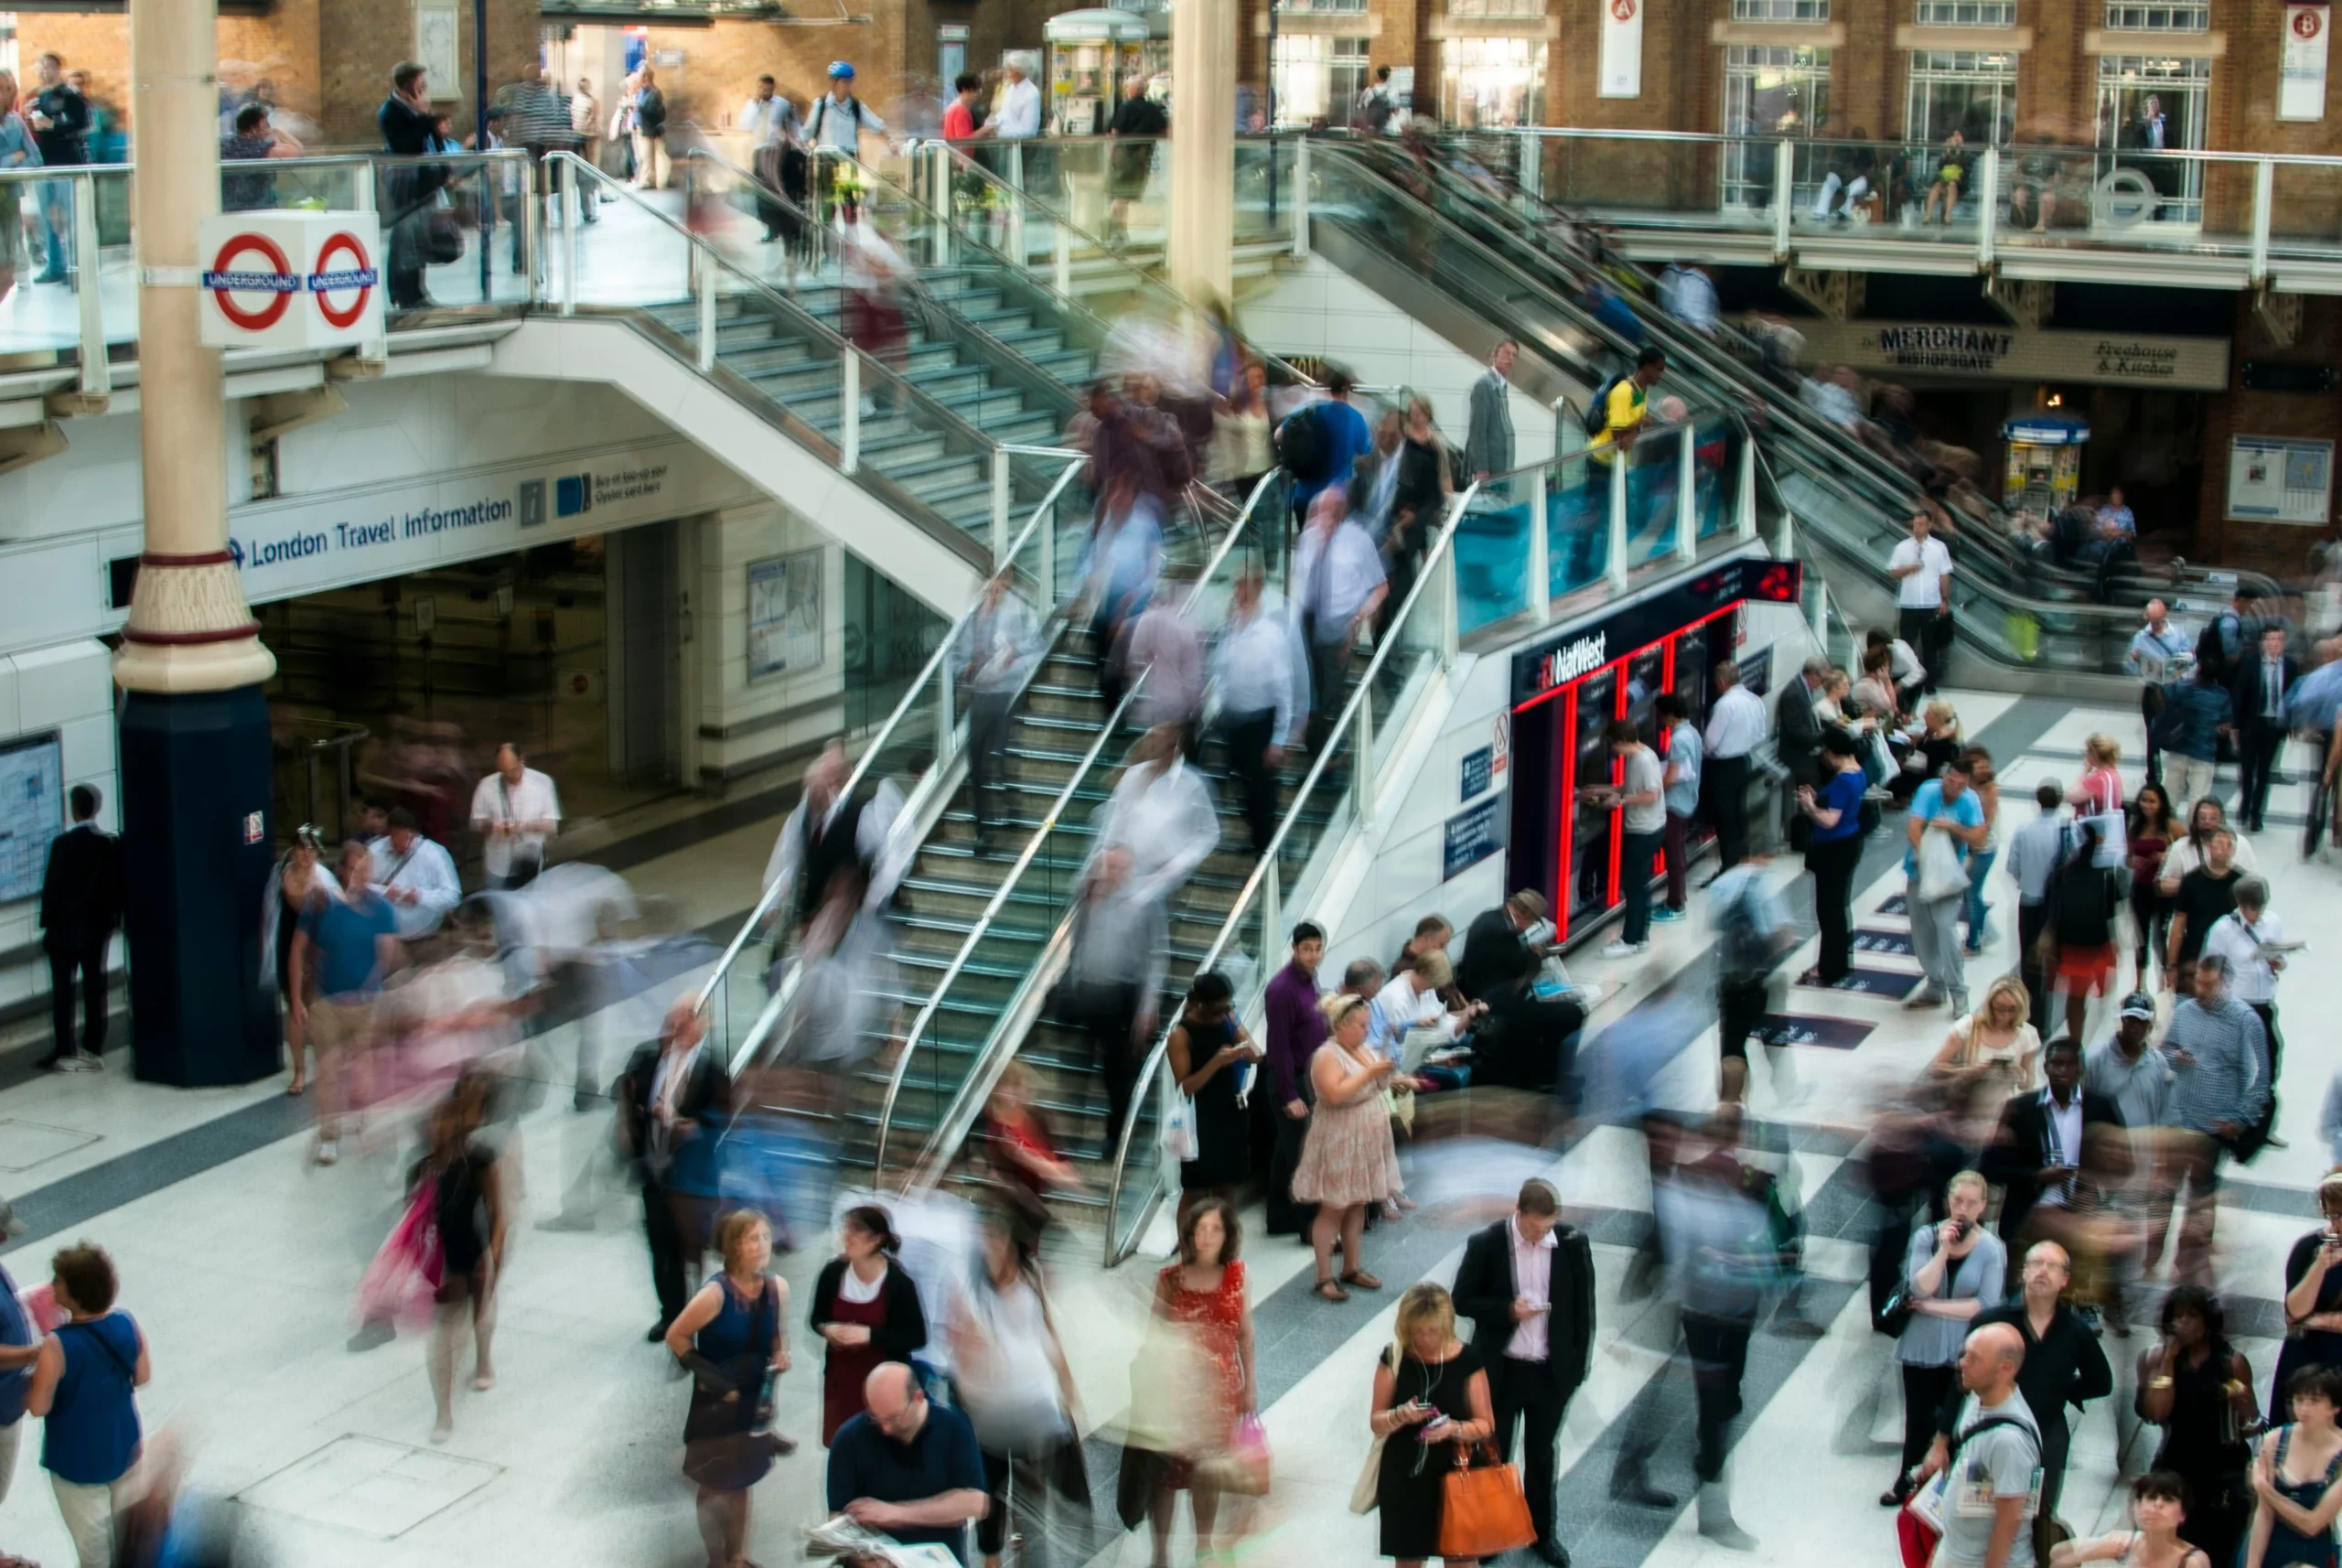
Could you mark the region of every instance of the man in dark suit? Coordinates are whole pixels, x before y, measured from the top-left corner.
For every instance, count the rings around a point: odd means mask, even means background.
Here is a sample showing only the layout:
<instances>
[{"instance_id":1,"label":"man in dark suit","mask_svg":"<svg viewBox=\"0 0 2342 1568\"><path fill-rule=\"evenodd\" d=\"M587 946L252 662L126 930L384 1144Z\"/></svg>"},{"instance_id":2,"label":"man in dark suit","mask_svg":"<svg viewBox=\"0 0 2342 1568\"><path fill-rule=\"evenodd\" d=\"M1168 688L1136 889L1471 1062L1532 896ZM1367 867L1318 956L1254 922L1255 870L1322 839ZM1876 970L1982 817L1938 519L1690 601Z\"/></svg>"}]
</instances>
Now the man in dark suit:
<instances>
[{"instance_id":1,"label":"man in dark suit","mask_svg":"<svg viewBox=\"0 0 2342 1568\"><path fill-rule=\"evenodd\" d=\"M1504 1460L1510 1461L1516 1425L1525 1419L1524 1485L1537 1537L1531 1551L1545 1563L1567 1568L1570 1556L1554 1537L1556 1444L1567 1403L1586 1376L1595 1325L1594 1268L1585 1234L1558 1219L1558 1196L1552 1184L1533 1178L1522 1185L1514 1215L1477 1233L1468 1240L1452 1290L1457 1314L1475 1320L1473 1342L1487 1368L1498 1439Z\"/></svg>"},{"instance_id":2,"label":"man in dark suit","mask_svg":"<svg viewBox=\"0 0 2342 1568\"><path fill-rule=\"evenodd\" d=\"M1813 706L1831 668L1827 658L1812 656L1805 660L1799 678L1785 690L1776 704L1775 719L1777 756L1789 776L1784 798L1785 822L1791 824L1804 819L1795 808L1795 791L1799 786L1818 789L1821 781L1821 723Z\"/></svg>"},{"instance_id":3,"label":"man in dark suit","mask_svg":"<svg viewBox=\"0 0 2342 1568\"><path fill-rule=\"evenodd\" d=\"M2230 690L2231 708L2236 725L2241 786L2239 816L2248 832L2262 832L2266 797L2288 732L2286 695L2302 672L2299 661L2286 653L2287 633L2282 625L2269 625L2261 631L2259 657L2235 661Z\"/></svg>"},{"instance_id":4,"label":"man in dark suit","mask_svg":"<svg viewBox=\"0 0 2342 1568\"><path fill-rule=\"evenodd\" d=\"M689 993L669 1010L658 1042L639 1047L619 1081L618 1096L622 1144L641 1179L645 1226L660 1316L646 1340L658 1341L688 1301L689 1284L709 1243L714 1204L714 1148L730 1108L731 1085L726 1068L716 1050L703 1044L704 1023Z\"/></svg>"},{"instance_id":5,"label":"man in dark suit","mask_svg":"<svg viewBox=\"0 0 2342 1568\"><path fill-rule=\"evenodd\" d=\"M102 798L95 787L76 784L68 794L74 826L52 841L46 865L38 916L51 975L54 1046L39 1065L47 1069L96 1066L103 1048L108 1022L107 951L113 932L122 922L124 907L124 868L121 842L95 826ZM81 987L84 1022L81 1050L74 1050L72 1018L77 974Z\"/></svg>"},{"instance_id":6,"label":"man in dark suit","mask_svg":"<svg viewBox=\"0 0 2342 1568\"><path fill-rule=\"evenodd\" d=\"M1535 990L1547 949L1528 940L1530 931L1544 923L1548 908L1541 893L1524 888L1470 922L1462 958L1455 967L1456 987L1468 1001L1486 1003L1488 1015L1474 1030L1475 1084L1487 1087L1572 1092L1574 1078L1572 1043L1585 1021L1585 1007L1570 998L1542 998Z\"/></svg>"},{"instance_id":7,"label":"man in dark suit","mask_svg":"<svg viewBox=\"0 0 2342 1568\"><path fill-rule=\"evenodd\" d=\"M2124 1127L2123 1114L2111 1099L2080 1088L2082 1056L2079 1043L2062 1036L2045 1047L2042 1065L2047 1089L2013 1097L2004 1109L1997 1133L1979 1166L1987 1180L2006 1188L1998 1229L2013 1253L2023 1251L2026 1225L2037 1207L2062 1207L2069 1203L2075 1179L2082 1171L2087 1129L2095 1126ZM2127 1142L2109 1140L2105 1158L2121 1161L2124 1169L2102 1173L2115 1180L2128 1174Z\"/></svg>"}]
</instances>

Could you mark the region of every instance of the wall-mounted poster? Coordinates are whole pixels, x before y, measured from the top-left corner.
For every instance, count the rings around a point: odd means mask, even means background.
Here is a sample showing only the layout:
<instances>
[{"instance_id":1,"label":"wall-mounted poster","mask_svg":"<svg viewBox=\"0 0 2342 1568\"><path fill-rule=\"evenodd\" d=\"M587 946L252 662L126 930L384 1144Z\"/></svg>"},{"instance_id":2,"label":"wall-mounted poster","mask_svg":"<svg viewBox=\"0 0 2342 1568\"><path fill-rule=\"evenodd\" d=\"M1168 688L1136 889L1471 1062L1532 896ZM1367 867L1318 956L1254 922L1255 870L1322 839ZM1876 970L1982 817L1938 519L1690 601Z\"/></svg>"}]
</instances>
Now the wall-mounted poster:
<instances>
[{"instance_id":1,"label":"wall-mounted poster","mask_svg":"<svg viewBox=\"0 0 2342 1568\"><path fill-rule=\"evenodd\" d=\"M0 903L34 898L40 893L50 843L65 828L60 736L52 732L0 742Z\"/></svg>"},{"instance_id":2,"label":"wall-mounted poster","mask_svg":"<svg viewBox=\"0 0 2342 1568\"><path fill-rule=\"evenodd\" d=\"M786 673L798 673L820 665L822 657L822 579L823 551L819 548L752 563L747 569L748 606L747 636L748 676L752 680Z\"/></svg>"},{"instance_id":3,"label":"wall-mounted poster","mask_svg":"<svg viewBox=\"0 0 2342 1568\"><path fill-rule=\"evenodd\" d=\"M433 102L455 101L462 97L464 86L459 74L458 6L440 0L422 0L415 8L415 61L424 66L426 88Z\"/></svg>"},{"instance_id":4,"label":"wall-mounted poster","mask_svg":"<svg viewBox=\"0 0 2342 1568\"><path fill-rule=\"evenodd\" d=\"M2327 522L2331 503L2334 443L2330 440L2240 435L2231 437L2226 513L2229 519L2317 526Z\"/></svg>"}]
</instances>

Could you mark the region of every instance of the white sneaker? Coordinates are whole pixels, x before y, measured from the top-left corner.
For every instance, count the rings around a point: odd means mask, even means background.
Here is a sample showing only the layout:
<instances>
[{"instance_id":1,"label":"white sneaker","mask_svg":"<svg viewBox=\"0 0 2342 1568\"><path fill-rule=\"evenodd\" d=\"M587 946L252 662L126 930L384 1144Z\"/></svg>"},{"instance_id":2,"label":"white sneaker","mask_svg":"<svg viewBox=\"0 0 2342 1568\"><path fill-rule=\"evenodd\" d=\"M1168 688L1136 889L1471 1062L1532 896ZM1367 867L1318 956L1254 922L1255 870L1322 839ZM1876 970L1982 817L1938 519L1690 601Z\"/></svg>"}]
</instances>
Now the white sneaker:
<instances>
[{"instance_id":1,"label":"white sneaker","mask_svg":"<svg viewBox=\"0 0 2342 1568\"><path fill-rule=\"evenodd\" d=\"M314 1157L315 1164L329 1166L338 1163L338 1142L333 1140L324 1140L317 1144Z\"/></svg>"},{"instance_id":2,"label":"white sneaker","mask_svg":"<svg viewBox=\"0 0 2342 1568\"><path fill-rule=\"evenodd\" d=\"M1600 956L1606 959L1620 959L1635 956L1647 950L1649 945L1648 941L1632 942L1621 940L1612 941L1601 950Z\"/></svg>"}]
</instances>

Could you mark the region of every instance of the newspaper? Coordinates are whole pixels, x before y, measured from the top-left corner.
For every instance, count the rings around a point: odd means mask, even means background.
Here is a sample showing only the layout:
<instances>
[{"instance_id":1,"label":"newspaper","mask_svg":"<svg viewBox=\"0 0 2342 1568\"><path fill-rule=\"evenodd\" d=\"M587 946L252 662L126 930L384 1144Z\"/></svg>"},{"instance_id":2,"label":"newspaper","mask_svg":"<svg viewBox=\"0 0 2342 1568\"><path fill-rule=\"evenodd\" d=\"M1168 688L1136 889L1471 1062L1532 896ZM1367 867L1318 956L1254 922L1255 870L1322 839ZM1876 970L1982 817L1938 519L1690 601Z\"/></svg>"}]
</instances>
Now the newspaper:
<instances>
[{"instance_id":1,"label":"newspaper","mask_svg":"<svg viewBox=\"0 0 2342 1568\"><path fill-rule=\"evenodd\" d=\"M905 1545L862 1525L842 1513L819 1523L803 1527L807 1556L856 1559L887 1564L894 1568L959 1568L958 1561L946 1547L932 1543Z\"/></svg>"}]
</instances>

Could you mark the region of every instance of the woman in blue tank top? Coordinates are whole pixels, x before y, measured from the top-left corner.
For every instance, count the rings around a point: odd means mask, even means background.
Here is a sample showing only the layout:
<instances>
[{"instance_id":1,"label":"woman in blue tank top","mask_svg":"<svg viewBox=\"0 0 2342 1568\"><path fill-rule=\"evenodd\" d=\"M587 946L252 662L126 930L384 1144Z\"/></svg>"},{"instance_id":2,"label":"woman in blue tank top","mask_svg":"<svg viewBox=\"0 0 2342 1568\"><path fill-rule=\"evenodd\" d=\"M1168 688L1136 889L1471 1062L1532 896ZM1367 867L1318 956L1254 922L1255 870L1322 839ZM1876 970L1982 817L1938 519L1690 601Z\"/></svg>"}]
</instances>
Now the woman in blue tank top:
<instances>
[{"instance_id":1,"label":"woman in blue tank top","mask_svg":"<svg viewBox=\"0 0 2342 1568\"><path fill-rule=\"evenodd\" d=\"M94 1245L84 1243L61 1250L52 1261L55 1303L70 1316L43 1345L27 1399L27 1413L45 1418L41 1465L50 1472L59 1506L82 1568L111 1568L116 1516L123 1500L114 1494L139 1457L142 1435L134 1391L150 1377L150 1361L144 1336L128 1314L113 1310L119 1282L108 1254Z\"/></svg>"},{"instance_id":2,"label":"woman in blue tank top","mask_svg":"<svg viewBox=\"0 0 2342 1568\"><path fill-rule=\"evenodd\" d=\"M2259 1506L2243 1559L2246 1568L2338 1568L2334 1523L2342 1508L2342 1434L2336 1422L2342 1410L2342 1371L2318 1364L2294 1372L2283 1391L2295 1421L2263 1437L2251 1477Z\"/></svg>"}]
</instances>

